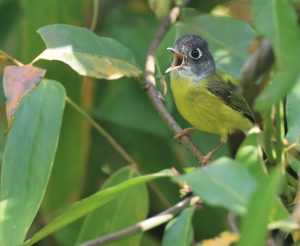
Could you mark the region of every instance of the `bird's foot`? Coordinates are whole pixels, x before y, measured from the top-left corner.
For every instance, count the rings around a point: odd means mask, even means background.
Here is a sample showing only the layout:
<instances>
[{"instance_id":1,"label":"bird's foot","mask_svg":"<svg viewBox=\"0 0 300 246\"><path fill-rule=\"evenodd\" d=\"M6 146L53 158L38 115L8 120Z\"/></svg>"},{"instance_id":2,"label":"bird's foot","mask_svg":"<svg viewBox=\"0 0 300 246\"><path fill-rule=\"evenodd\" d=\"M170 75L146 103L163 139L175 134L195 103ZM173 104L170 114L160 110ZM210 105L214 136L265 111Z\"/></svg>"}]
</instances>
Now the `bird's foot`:
<instances>
[{"instance_id":1,"label":"bird's foot","mask_svg":"<svg viewBox=\"0 0 300 246\"><path fill-rule=\"evenodd\" d=\"M186 128L181 131L174 136L175 141L176 140L180 140L182 137L187 136L193 131L197 129L193 127L190 128Z\"/></svg>"},{"instance_id":2,"label":"bird's foot","mask_svg":"<svg viewBox=\"0 0 300 246\"><path fill-rule=\"evenodd\" d=\"M204 166L209 162L210 162L213 156L218 149L225 144L225 141L221 140L221 142L207 154L208 155L203 156L202 160L200 161L200 165L203 166Z\"/></svg>"}]
</instances>

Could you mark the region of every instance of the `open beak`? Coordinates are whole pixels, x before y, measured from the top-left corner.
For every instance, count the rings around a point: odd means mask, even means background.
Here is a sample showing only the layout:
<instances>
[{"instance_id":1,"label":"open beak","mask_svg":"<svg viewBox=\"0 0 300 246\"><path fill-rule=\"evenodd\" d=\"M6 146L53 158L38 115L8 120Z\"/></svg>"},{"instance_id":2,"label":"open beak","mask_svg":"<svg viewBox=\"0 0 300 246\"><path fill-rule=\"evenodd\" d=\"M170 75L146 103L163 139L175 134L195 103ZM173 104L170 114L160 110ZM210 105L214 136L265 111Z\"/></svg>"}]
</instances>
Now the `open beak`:
<instances>
[{"instance_id":1,"label":"open beak","mask_svg":"<svg viewBox=\"0 0 300 246\"><path fill-rule=\"evenodd\" d=\"M171 51L173 54L173 61L171 65L165 72L166 73L168 73L174 70L181 68L184 62L184 56L175 49L173 48L167 48L167 50Z\"/></svg>"}]
</instances>

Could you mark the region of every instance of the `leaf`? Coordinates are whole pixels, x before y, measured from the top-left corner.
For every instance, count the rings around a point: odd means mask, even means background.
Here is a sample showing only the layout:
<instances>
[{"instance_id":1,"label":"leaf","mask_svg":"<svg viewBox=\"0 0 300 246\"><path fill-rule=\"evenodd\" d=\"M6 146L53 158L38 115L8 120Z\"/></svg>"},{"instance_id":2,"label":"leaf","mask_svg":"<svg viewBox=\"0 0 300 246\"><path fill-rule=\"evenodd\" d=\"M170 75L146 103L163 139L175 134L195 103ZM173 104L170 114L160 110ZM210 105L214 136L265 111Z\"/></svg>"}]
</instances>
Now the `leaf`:
<instances>
[{"instance_id":1,"label":"leaf","mask_svg":"<svg viewBox=\"0 0 300 246\"><path fill-rule=\"evenodd\" d=\"M187 246L191 245L193 238L193 234L192 219L195 209L194 207L188 207L183 210L178 216L169 222L168 223L165 228L165 232L164 232L162 245L165 246Z\"/></svg>"},{"instance_id":2,"label":"leaf","mask_svg":"<svg viewBox=\"0 0 300 246\"><path fill-rule=\"evenodd\" d=\"M226 231L219 234L221 235L217 237L212 239L205 240L199 245L204 246L227 246L231 245L239 240L239 234L231 232Z\"/></svg>"},{"instance_id":3,"label":"leaf","mask_svg":"<svg viewBox=\"0 0 300 246\"><path fill-rule=\"evenodd\" d=\"M112 187L102 190L74 204L61 215L55 219L46 226L36 233L34 234L32 238L26 241L24 245L31 245L37 242L43 238L49 235L55 231L63 227L93 211L101 206L114 199L128 189L136 185L142 184L158 178L168 177L172 177L172 171L167 170L156 173L142 176L130 179Z\"/></svg>"},{"instance_id":4,"label":"leaf","mask_svg":"<svg viewBox=\"0 0 300 246\"><path fill-rule=\"evenodd\" d=\"M81 75L97 78L110 79L117 79L124 76L131 77L135 77L139 76L141 72L131 51L121 44L111 38L101 37L98 36L88 29L69 25L58 24L43 27L38 30L47 47L47 48L37 59L56 60L64 62Z\"/></svg>"},{"instance_id":5,"label":"leaf","mask_svg":"<svg viewBox=\"0 0 300 246\"><path fill-rule=\"evenodd\" d=\"M297 83L287 96L286 107L286 111L287 121L288 131L286 135L286 139L287 139L289 143L294 143L299 142L300 132L300 109L299 105L300 97L300 75L297 82Z\"/></svg>"},{"instance_id":6,"label":"leaf","mask_svg":"<svg viewBox=\"0 0 300 246\"><path fill-rule=\"evenodd\" d=\"M120 125L148 133L157 135L170 137L171 133L164 122L158 115L146 94L142 91L140 86L137 82L133 83L132 79L123 78L121 83L114 83L110 85L105 92L101 101L97 107L93 110L93 114L98 118Z\"/></svg>"},{"instance_id":7,"label":"leaf","mask_svg":"<svg viewBox=\"0 0 300 246\"><path fill-rule=\"evenodd\" d=\"M148 0L149 5L151 9L159 19L161 19L165 17L169 12L169 11L171 4L171 0Z\"/></svg>"},{"instance_id":8,"label":"leaf","mask_svg":"<svg viewBox=\"0 0 300 246\"><path fill-rule=\"evenodd\" d=\"M256 182L254 178L247 169L237 162L228 158L224 157L215 161L208 166L203 168L200 168L193 173L183 175L177 179L180 182L184 181L191 186L193 191L200 196L203 201L208 204L221 206L239 214L245 214L247 210L248 201L256 187Z\"/></svg>"},{"instance_id":9,"label":"leaf","mask_svg":"<svg viewBox=\"0 0 300 246\"><path fill-rule=\"evenodd\" d=\"M280 168L276 168L271 174L271 175L261 182L260 182L259 186L253 195L250 201L247 215L243 218L241 226L241 238L238 245L243 246L251 246L255 245L258 246L262 246L266 245L267 226L270 215L272 209L275 205L277 197L277 194L282 176Z\"/></svg>"},{"instance_id":10,"label":"leaf","mask_svg":"<svg viewBox=\"0 0 300 246\"><path fill-rule=\"evenodd\" d=\"M266 176L267 175L267 171L263 161L263 155L261 147L259 144L258 140L259 136L260 133L257 134L255 133L251 134L248 134L243 142L240 146L237 153L236 154L235 160L238 161L246 167L248 168L248 169L252 174L255 178L260 179Z\"/></svg>"},{"instance_id":11,"label":"leaf","mask_svg":"<svg viewBox=\"0 0 300 246\"><path fill-rule=\"evenodd\" d=\"M145 219L148 212L148 201L149 201L147 189L145 184L140 184L129 189L121 194L115 199L89 214L85 219L83 225L77 238L76 245L81 243L125 228ZM139 173L129 167L124 167L115 172L105 183L102 189L111 187L131 178L139 176ZM142 233L119 240L114 243L110 243L110 245L116 245L129 246L138 245L141 239Z\"/></svg>"},{"instance_id":12,"label":"leaf","mask_svg":"<svg viewBox=\"0 0 300 246\"><path fill-rule=\"evenodd\" d=\"M42 79L46 72L46 70L29 65L25 65L23 66L9 66L5 67L4 72L3 81L4 91L6 99L6 108L8 124L8 128L10 128L13 122L14 116L15 118L15 113L22 99L28 92L32 91L37 84Z\"/></svg>"},{"instance_id":13,"label":"leaf","mask_svg":"<svg viewBox=\"0 0 300 246\"><path fill-rule=\"evenodd\" d=\"M226 17L220 17L208 15L203 15L198 12L186 9L183 13L183 22L178 24L177 28L178 30L177 37L187 34L197 34L206 39L209 44L209 48L213 55L218 69L234 77L239 78L242 66L249 56L246 50L250 43L254 37L253 31L248 23L238 20Z\"/></svg>"},{"instance_id":14,"label":"leaf","mask_svg":"<svg viewBox=\"0 0 300 246\"><path fill-rule=\"evenodd\" d=\"M17 111L15 121L8 135L3 157L3 162L1 176L0 231L0 245L20 245L23 241L28 230L37 212L43 198L50 174L56 151L65 103L65 90L58 82L50 80L43 80L36 88L36 89L25 97Z\"/></svg>"},{"instance_id":15,"label":"leaf","mask_svg":"<svg viewBox=\"0 0 300 246\"><path fill-rule=\"evenodd\" d=\"M269 41L272 45L275 52L277 70L272 79L272 82L268 84L256 101L255 105L256 109L263 110L268 108L277 102L286 95L286 93L292 89L299 75L300 47L300 33L298 25L297 17L294 10L289 1L283 0L268 0L264 1L256 0L253 3L253 18L254 24L259 34L266 36Z\"/></svg>"}]
</instances>

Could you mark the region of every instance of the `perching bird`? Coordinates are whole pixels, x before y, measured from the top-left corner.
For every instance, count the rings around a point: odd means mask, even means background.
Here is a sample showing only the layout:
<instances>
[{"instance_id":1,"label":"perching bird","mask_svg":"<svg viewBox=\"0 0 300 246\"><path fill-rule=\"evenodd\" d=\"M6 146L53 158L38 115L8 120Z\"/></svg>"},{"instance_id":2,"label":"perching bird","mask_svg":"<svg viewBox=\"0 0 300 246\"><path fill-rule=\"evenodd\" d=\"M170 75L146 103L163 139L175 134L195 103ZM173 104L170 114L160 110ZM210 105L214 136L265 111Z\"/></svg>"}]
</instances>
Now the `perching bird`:
<instances>
[{"instance_id":1,"label":"perching bird","mask_svg":"<svg viewBox=\"0 0 300 246\"><path fill-rule=\"evenodd\" d=\"M202 164L206 163L216 151L220 147L226 142L229 134L238 129L245 132L253 126L255 119L251 109L242 95L235 92L229 82L224 80L217 74L214 59L208 48L208 44L202 37L195 35L186 35L179 38L173 48L168 48L173 54L173 61L171 66L165 71L170 72L171 82L171 88L177 109L181 114L194 128L188 128L174 137L177 138L187 135L190 131L195 129L220 135L222 140L219 145L206 155L203 159Z\"/></svg>"}]
</instances>

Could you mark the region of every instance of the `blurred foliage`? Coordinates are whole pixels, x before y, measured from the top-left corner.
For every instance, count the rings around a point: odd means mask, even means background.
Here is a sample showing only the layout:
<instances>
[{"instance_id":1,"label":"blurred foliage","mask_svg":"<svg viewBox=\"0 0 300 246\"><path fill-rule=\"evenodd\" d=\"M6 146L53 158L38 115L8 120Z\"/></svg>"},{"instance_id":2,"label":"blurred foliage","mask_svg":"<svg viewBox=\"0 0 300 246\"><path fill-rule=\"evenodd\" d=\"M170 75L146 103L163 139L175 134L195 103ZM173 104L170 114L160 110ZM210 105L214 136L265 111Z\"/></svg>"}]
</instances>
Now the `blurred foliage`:
<instances>
[{"instance_id":1,"label":"blurred foliage","mask_svg":"<svg viewBox=\"0 0 300 246\"><path fill-rule=\"evenodd\" d=\"M167 225L114 242L109 245L189 245L193 242L198 245L219 242L231 244L239 239L238 245L265 245L267 238L289 245L293 234L294 243L300 243L296 236L299 231L299 209L298 173L300 169L299 147L300 127L299 59L300 55L299 1L273 0L236 1L214 0L199 1L169 0L65 0L0 0L0 81L2 86L4 67L14 64L12 57L25 64L33 61L34 65L47 71L45 78L22 100L12 127L8 131L5 113L5 103L15 91L11 78L6 78L4 87L12 86L14 92L0 91L0 160L1 164L0 217L0 245L17 246L29 239L25 245L77 245L82 242L120 230L161 212L181 200L181 188L188 184L201 199L201 204L194 204L183 209ZM182 7L182 12L177 22L172 25L158 46L155 56L157 88L162 91L161 81L165 79L169 88L169 79L164 72L171 62L171 55L166 51L166 47L172 47L179 36L189 33L203 36L208 42L220 73L237 84L243 65L259 45L261 39L266 38L273 47L275 62L269 71L253 83L266 83L265 88L251 99L264 122L257 123L264 126L263 132L250 133L243 139L237 134L232 135L230 143L225 145L217 152L209 166L200 168L197 161L184 147L173 140L172 133L153 107L143 87L142 75L149 45L156 30L174 4ZM193 142L207 154L219 141L219 136L198 132L192 135ZM188 123L180 116L173 102L172 94L169 89L165 97L165 105L182 127L189 127ZM161 171L172 167L179 172L179 177L169 179L174 173ZM109 144L105 131L116 140L116 144ZM117 144L129 155L130 160L119 153ZM93 22L97 25L95 30L90 30ZM231 233L237 226L239 233Z\"/></svg>"}]
</instances>

